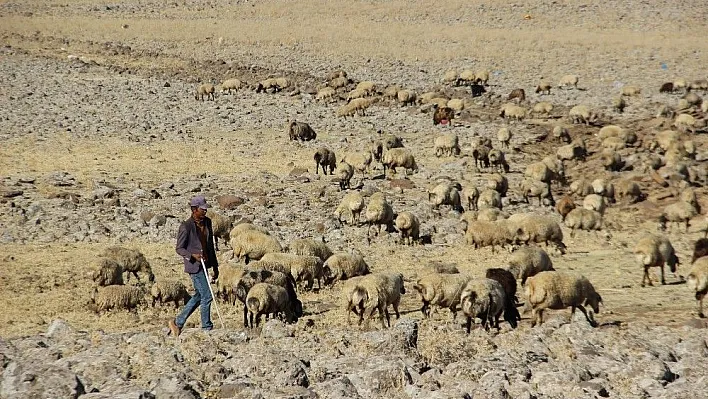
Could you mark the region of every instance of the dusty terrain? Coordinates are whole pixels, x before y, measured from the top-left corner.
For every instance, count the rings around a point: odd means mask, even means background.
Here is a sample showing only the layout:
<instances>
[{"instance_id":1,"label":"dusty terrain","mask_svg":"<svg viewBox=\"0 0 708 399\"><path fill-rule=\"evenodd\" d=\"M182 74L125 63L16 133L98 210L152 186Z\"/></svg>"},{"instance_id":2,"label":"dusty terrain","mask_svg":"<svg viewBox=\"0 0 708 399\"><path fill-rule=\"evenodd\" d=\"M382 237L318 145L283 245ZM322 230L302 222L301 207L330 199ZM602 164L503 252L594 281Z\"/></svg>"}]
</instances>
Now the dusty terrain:
<instances>
[{"instance_id":1,"label":"dusty terrain","mask_svg":"<svg viewBox=\"0 0 708 399\"><path fill-rule=\"evenodd\" d=\"M361 250L373 271L399 270L410 285L434 263L453 263L463 272L481 276L486 268L503 266L510 253L465 246L457 212L431 209L426 190L442 177L480 186L488 174L475 168L469 147L476 136L496 139L497 130L508 123L498 116L498 107L514 87L527 90L526 108L543 99L556 107L550 118L511 123L510 192L504 211L552 214L553 208L520 203L517 188L526 165L556 151L549 133L556 124L567 125L573 137L585 137L592 152L600 146L593 135L600 128L573 125L564 117L570 107L583 103L603 113L602 124L618 123L647 141L672 122L655 116L658 104L677 105L681 94L658 93L663 81L708 79L708 10L703 2L625 1L604 5L575 1L535 1L528 5L483 1L422 2L330 1L271 1L123 2L50 0L0 2L0 210L0 302L0 364L4 368L0 397L121 397L318 397L406 398L441 397L583 398L702 397L708 387L706 322L695 317L695 299L680 277L667 273L667 286L640 287L642 272L630 250L641 234L658 230L656 219L664 206L675 201L681 183L670 177L665 188L645 174L646 152L637 147L621 150L633 170L606 173L592 155L587 163L566 162L569 179L630 177L639 182L648 199L636 204L618 203L608 207L602 232L578 232L573 239L564 228L568 255L551 253L555 268L587 275L604 298L596 329L579 317L568 325L569 310L550 312L546 325L532 329L527 314L516 331L504 325L499 333L476 329L468 337L444 310L423 321L418 297L411 288L404 297L402 319L390 330L347 327L340 305L339 286L302 294L306 316L292 327L273 322L253 332L242 329L240 308L219 303L226 327L207 335L189 328L180 342L166 336L165 323L176 311L169 306L93 315L86 307L92 287L88 274L99 252L116 243L143 251L158 278L186 278L173 248L179 221L188 217L187 200L199 192L216 206L215 195L232 194L245 200L236 209L214 211L263 226L285 243L300 237L324 237L334 251ZM433 243L409 247L397 245L398 233L383 234L367 245L366 228L343 225L330 216L344 194L332 177L313 174L312 154L322 144L341 154L367 147L379 130L401 136L421 169L412 175L381 178L380 165L362 181L358 174L352 182L366 196L384 190L395 211L415 212ZM420 92L436 89L471 100L468 89L440 85L447 69L491 70L489 94L472 100L452 129L433 125L425 107L380 102L363 115L343 120L334 115L339 103L316 102L313 94L328 72L342 68L356 81L371 80L383 87L394 84ZM236 77L251 83L272 76L288 76L300 93L257 94L248 88L204 103L193 98L196 84ZM686 276L693 244L706 227L705 215L698 215L688 231L671 228L667 234L681 258L678 275ZM457 132L463 149L459 158L436 158L432 146L434 137L445 130ZM289 118L307 122L318 132L316 141L304 143L289 142L283 126ZM553 90L549 97L532 92L541 79L554 83L569 72L580 76L579 90ZM642 87L641 96L629 98L624 115L611 110L611 100L625 83ZM705 133L690 135L698 150L690 167L705 171L708 146ZM705 185L693 183L703 210L708 209ZM222 244L222 264L229 264L229 247ZM557 200L568 187L553 186ZM199 327L196 313L187 327Z\"/></svg>"}]
</instances>

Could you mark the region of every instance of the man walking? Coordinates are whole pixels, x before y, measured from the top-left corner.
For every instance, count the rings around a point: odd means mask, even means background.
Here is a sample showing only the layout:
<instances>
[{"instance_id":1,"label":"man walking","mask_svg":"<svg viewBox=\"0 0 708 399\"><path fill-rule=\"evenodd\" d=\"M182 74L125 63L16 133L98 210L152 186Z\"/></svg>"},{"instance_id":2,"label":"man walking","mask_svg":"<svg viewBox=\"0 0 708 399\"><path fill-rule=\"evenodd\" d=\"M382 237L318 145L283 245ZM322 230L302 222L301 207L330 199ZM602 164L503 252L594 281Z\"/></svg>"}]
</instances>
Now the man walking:
<instances>
[{"instance_id":1,"label":"man walking","mask_svg":"<svg viewBox=\"0 0 708 399\"><path fill-rule=\"evenodd\" d=\"M190 315L199 307L200 311L202 329L206 331L211 330L213 326L210 315L212 296L209 285L208 277L201 264L203 259L207 269L213 269L213 282L217 279L219 274L217 257L216 257L211 219L206 216L208 207L205 197L200 195L192 198L190 202L191 214L190 218L181 223L177 236L176 251L183 259L184 271L189 274L196 292L175 319L171 319L168 324L171 332L174 336L178 336Z\"/></svg>"}]
</instances>

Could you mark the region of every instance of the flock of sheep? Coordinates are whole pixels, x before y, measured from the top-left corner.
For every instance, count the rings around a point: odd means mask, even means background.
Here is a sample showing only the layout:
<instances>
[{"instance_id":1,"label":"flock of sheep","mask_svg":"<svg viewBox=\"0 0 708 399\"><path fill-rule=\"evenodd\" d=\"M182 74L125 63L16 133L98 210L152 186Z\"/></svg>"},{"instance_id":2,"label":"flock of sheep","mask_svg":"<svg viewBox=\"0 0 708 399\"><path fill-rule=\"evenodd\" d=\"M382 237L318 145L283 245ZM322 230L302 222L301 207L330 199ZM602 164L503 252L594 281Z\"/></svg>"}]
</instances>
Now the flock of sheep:
<instances>
[{"instance_id":1,"label":"flock of sheep","mask_svg":"<svg viewBox=\"0 0 708 399\"><path fill-rule=\"evenodd\" d=\"M566 250L561 227L555 216L532 213L508 214L502 210L502 199L509 195L508 173L510 166L507 154L513 134L512 122L497 132L498 149L488 137L473 141L471 153L477 168L489 171L487 183L478 187L448 180L428 189L428 200L434 210L446 205L462 214L465 243L476 247L506 247L514 251L506 268L493 268L481 279L443 268L421 278L411 286L421 296L423 316L429 317L431 306L450 308L454 320L459 307L465 315L468 332L473 319L479 319L484 327L498 327L502 317L515 329L520 318L517 308L517 278L522 285L527 309L532 310L532 325L543 323L544 309L580 309L591 324L595 321L587 306L597 313L602 299L587 277L555 270L545 250L533 244L551 245L562 255ZM626 171L628 160L620 155L630 150L645 160L645 171L664 187L671 181L681 188L676 202L667 206L657 220L663 230L670 223L684 223L688 230L690 220L701 212L693 187L706 185L706 166L695 161L697 149L690 136L705 129L706 105L695 92L708 89L703 79L689 83L679 80L662 85L660 92L685 91L677 107L661 106L657 117L666 117L674 129L640 137L629 129L614 125L603 125L593 137L571 136L568 127L558 124L548 132L549 141L557 142L556 153L527 166L516 194L525 203L536 197L539 206L554 206L563 224L571 230L602 230L605 210L619 200L634 204L647 196L633 179L567 179L566 165L596 161L609 172ZM232 304L243 303L244 326L258 326L261 316L282 316L291 323L303 315L303 304L297 297L298 289L321 289L343 279L341 296L347 316L353 311L361 324L378 314L383 326L390 325L389 305L399 317L398 305L407 288L402 274L391 270L371 273L362 253L354 250L334 254L322 240L300 239L284 245L264 228L247 223L232 226L230 220L211 211L216 236L230 242L234 258L246 266L222 265L216 296ZM405 168L406 173L419 170L414 155L399 136L381 134L366 150L350 151L338 156L332 148L318 147L313 156L317 172L333 175L342 191L347 190L333 216L351 225L366 224L368 241L383 228L399 232L402 244L422 243L419 218L410 211L395 211L383 192L376 192L366 200L358 190L351 190L351 180L358 171L364 180L371 167L380 162L385 178L387 169ZM337 71L326 77L326 84L315 91L315 100L327 102L346 101L335 113L343 118L363 114L375 103L390 101L404 106L416 104L433 111L433 124L453 126L453 119L470 106L469 98L448 98L441 91L421 94L395 86L382 88L372 82L353 82L344 71ZM118 249L107 250L93 280L104 288L97 290L92 305L98 310L134 306L142 300L177 302L185 298L186 290L180 282L152 282L152 273L137 260L140 254L118 256ZM648 269L659 266L663 285L665 264L675 274L679 260L669 239L660 233L641 235L632 251L643 270L642 285L652 284ZM708 239L702 238L694 244L693 267L686 279L697 300L699 316L703 317L702 300L708 290ZM548 101L536 103L530 111L523 107L527 101L524 89L514 89L500 108L499 117L516 121L535 115L549 115L555 107ZM489 77L488 71L448 71L442 81L451 86L468 85L472 98L486 94ZM460 156L460 140L453 130L435 137L433 153L440 158ZM571 108L567 116L568 123L595 127L603 117L602 113L582 104ZM285 134L293 141L315 141L318 135L308 123L288 120ZM122 285L122 272L146 272L152 285L150 294ZM258 92L298 91L288 78L270 78L251 86ZM623 113L628 100L642 92L638 87L625 86L611 104L615 112ZM196 99L213 99L217 88L209 83L198 87ZM232 78L220 84L222 93L242 89L247 84ZM570 75L561 78L558 87L576 89L580 78ZM552 85L542 81L534 91L544 96L551 93ZM567 192L558 202L552 196L554 185ZM572 196L583 198L579 205Z\"/></svg>"}]
</instances>

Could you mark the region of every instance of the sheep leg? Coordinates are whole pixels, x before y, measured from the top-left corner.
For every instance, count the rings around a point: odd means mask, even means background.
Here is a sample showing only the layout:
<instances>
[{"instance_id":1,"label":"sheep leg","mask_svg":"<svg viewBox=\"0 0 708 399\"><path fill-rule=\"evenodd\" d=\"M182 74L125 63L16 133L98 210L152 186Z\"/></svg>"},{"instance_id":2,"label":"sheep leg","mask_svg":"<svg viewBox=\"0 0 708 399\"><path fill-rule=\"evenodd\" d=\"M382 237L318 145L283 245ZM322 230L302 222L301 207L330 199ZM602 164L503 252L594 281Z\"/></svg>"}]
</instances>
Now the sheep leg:
<instances>
[{"instance_id":1,"label":"sheep leg","mask_svg":"<svg viewBox=\"0 0 708 399\"><path fill-rule=\"evenodd\" d=\"M698 315L700 318L704 318L705 316L702 309L703 309L703 300L705 296L705 292L704 294L697 293L696 296L696 297L698 304Z\"/></svg>"},{"instance_id":2,"label":"sheep leg","mask_svg":"<svg viewBox=\"0 0 708 399\"><path fill-rule=\"evenodd\" d=\"M452 314L453 320L453 322L456 321L456 314L457 312L455 306L452 306L449 308Z\"/></svg>"},{"instance_id":3,"label":"sheep leg","mask_svg":"<svg viewBox=\"0 0 708 399\"><path fill-rule=\"evenodd\" d=\"M254 315L253 313L249 311L247 314L247 318L248 318L246 327L251 328L253 328L254 324ZM246 318L246 315L245 316Z\"/></svg>"},{"instance_id":4,"label":"sheep leg","mask_svg":"<svg viewBox=\"0 0 708 399\"><path fill-rule=\"evenodd\" d=\"M660 267L661 273L661 283L662 285L666 285L665 278L664 267L663 263Z\"/></svg>"},{"instance_id":5,"label":"sheep leg","mask_svg":"<svg viewBox=\"0 0 708 399\"><path fill-rule=\"evenodd\" d=\"M471 326L472 318L469 316L467 316L465 325L466 331L469 334L471 330Z\"/></svg>"},{"instance_id":6,"label":"sheep leg","mask_svg":"<svg viewBox=\"0 0 708 399\"><path fill-rule=\"evenodd\" d=\"M249 325L249 312L248 312L246 304L244 302L243 311L243 315L244 327L248 327Z\"/></svg>"},{"instance_id":7,"label":"sheep leg","mask_svg":"<svg viewBox=\"0 0 708 399\"><path fill-rule=\"evenodd\" d=\"M258 312L255 317L255 325L257 328L260 324L260 321L262 314L261 312Z\"/></svg>"},{"instance_id":8,"label":"sheep leg","mask_svg":"<svg viewBox=\"0 0 708 399\"><path fill-rule=\"evenodd\" d=\"M382 324L382 328L385 328L386 326L391 327L390 319L390 315L388 311L388 307L386 306L382 306L378 307L380 319ZM385 319L385 324L384 321L384 317Z\"/></svg>"},{"instance_id":9,"label":"sheep leg","mask_svg":"<svg viewBox=\"0 0 708 399\"><path fill-rule=\"evenodd\" d=\"M596 326L596 322L594 320L584 307L583 305L577 305L577 308L581 310L584 315L585 315L586 319L591 326ZM573 307L573 312L575 308L576 307ZM571 317L571 322L572 320L572 315Z\"/></svg>"},{"instance_id":10,"label":"sheep leg","mask_svg":"<svg viewBox=\"0 0 708 399\"><path fill-rule=\"evenodd\" d=\"M421 311L424 316L424 318L429 318L430 316L430 303L424 300L423 299L423 304L421 308Z\"/></svg>"}]
</instances>

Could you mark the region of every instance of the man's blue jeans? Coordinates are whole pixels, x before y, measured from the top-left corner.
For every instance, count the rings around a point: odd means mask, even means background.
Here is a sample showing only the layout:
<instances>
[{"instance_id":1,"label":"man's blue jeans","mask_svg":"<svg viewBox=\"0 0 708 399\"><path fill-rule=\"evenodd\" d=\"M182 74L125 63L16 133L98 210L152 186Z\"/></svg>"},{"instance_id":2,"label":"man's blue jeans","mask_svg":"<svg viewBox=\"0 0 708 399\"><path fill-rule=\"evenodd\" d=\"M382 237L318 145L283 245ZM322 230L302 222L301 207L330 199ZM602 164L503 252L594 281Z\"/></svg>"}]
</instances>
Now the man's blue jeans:
<instances>
[{"instance_id":1,"label":"man's blue jeans","mask_svg":"<svg viewBox=\"0 0 708 399\"><path fill-rule=\"evenodd\" d=\"M200 308L201 322L201 326L203 330L211 330L213 326L210 315L210 308L212 300L208 279L203 270L201 270L197 273L189 274L196 292L187 303L182 311L175 320L175 322L180 329L185 325L186 321L189 317L198 307Z\"/></svg>"}]
</instances>

